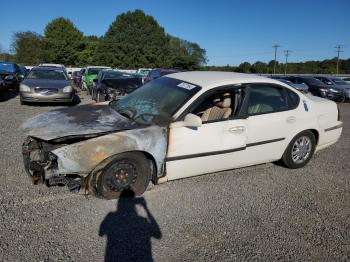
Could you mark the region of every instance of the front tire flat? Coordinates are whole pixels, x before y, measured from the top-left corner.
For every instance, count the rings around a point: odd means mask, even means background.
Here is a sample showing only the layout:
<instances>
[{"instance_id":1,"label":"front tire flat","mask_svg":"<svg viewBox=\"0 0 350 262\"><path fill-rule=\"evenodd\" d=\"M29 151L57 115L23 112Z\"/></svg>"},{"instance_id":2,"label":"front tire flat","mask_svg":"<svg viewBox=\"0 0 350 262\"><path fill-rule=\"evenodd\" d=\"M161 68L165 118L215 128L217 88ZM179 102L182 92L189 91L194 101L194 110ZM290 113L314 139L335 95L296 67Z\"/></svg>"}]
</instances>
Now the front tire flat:
<instances>
[{"instance_id":1,"label":"front tire flat","mask_svg":"<svg viewBox=\"0 0 350 262\"><path fill-rule=\"evenodd\" d=\"M151 170L149 162L145 155L139 152L129 152L116 155L104 169L97 179L96 190L97 188L97 196L107 199L115 199L119 198L122 192L131 191L137 196L142 195L146 190L151 179Z\"/></svg>"}]
</instances>

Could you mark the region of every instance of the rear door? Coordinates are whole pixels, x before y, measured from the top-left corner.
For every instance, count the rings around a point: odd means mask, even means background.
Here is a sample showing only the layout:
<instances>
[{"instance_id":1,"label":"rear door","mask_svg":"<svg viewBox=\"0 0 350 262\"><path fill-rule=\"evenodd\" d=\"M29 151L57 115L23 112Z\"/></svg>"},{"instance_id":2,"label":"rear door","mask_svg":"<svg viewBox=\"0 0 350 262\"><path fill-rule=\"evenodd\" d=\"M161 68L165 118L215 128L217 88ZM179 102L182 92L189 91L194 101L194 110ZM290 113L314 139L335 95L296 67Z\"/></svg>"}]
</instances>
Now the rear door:
<instances>
[{"instance_id":1,"label":"rear door","mask_svg":"<svg viewBox=\"0 0 350 262\"><path fill-rule=\"evenodd\" d=\"M247 116L247 121L246 125L248 138L247 139L247 149L245 153L250 158L246 164L249 165L279 160L286 148L286 138L289 138L294 131L298 121L296 108L299 103L299 96L293 92L286 89L283 87L278 85L266 83L262 83L260 84L253 84L249 85L247 99L245 104L245 108ZM292 106L287 92L292 92L295 100Z\"/></svg>"}]
</instances>

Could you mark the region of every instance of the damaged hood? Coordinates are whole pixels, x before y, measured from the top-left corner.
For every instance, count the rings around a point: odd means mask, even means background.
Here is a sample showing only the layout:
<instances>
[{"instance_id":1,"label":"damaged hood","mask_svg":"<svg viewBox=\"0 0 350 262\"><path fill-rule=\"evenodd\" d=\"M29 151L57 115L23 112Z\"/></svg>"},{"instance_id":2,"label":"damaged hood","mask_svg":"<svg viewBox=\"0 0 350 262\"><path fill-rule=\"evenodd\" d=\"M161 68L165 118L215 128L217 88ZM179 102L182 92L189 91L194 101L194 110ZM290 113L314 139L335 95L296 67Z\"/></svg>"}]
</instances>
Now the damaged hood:
<instances>
[{"instance_id":1,"label":"damaged hood","mask_svg":"<svg viewBox=\"0 0 350 262\"><path fill-rule=\"evenodd\" d=\"M105 133L133 129L141 127L142 125L121 115L107 105L101 105L92 104L88 105L76 106L75 107L59 109L38 115L28 120L22 124L22 128L27 132L29 136L35 137L47 141L67 137L75 137L94 136Z\"/></svg>"}]
</instances>

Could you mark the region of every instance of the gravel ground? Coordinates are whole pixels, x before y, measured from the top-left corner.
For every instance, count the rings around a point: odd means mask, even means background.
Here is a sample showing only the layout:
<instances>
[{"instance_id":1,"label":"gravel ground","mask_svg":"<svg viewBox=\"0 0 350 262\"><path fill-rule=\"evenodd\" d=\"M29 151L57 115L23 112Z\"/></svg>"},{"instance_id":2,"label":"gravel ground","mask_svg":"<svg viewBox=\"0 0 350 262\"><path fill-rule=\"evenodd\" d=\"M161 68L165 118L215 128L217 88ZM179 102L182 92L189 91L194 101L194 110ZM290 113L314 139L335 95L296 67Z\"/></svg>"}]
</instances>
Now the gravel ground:
<instances>
[{"instance_id":1,"label":"gravel ground","mask_svg":"<svg viewBox=\"0 0 350 262\"><path fill-rule=\"evenodd\" d=\"M273 164L268 164L170 182L152 188L141 197L134 200L107 201L70 193L66 188L47 188L43 186L32 186L26 176L22 166L21 144L26 135L18 128L23 121L39 113L56 108L52 106L20 106L18 96L8 94L0 104L0 206L0 261L99 261L108 260L112 257L117 261L139 260L144 261L247 261L350 261L350 163L349 159L350 135L350 104L340 104L344 128L341 140L335 145L316 154L313 159L305 168L298 170L289 170ZM82 104L91 102L86 96L80 93Z\"/></svg>"}]
</instances>

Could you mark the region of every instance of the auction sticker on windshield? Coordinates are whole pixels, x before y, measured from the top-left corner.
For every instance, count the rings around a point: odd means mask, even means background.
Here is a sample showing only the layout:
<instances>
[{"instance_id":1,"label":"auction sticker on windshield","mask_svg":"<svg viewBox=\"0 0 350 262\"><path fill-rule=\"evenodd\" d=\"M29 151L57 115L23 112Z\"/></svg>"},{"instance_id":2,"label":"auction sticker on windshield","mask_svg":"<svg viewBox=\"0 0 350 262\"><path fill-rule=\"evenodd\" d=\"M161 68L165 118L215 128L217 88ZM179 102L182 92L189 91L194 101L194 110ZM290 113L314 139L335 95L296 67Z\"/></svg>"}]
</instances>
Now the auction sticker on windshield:
<instances>
[{"instance_id":1,"label":"auction sticker on windshield","mask_svg":"<svg viewBox=\"0 0 350 262\"><path fill-rule=\"evenodd\" d=\"M191 90L197 86L187 83L183 82L179 84L176 86L184 88L188 90Z\"/></svg>"}]
</instances>

